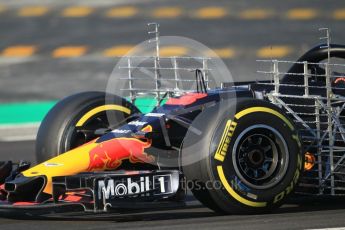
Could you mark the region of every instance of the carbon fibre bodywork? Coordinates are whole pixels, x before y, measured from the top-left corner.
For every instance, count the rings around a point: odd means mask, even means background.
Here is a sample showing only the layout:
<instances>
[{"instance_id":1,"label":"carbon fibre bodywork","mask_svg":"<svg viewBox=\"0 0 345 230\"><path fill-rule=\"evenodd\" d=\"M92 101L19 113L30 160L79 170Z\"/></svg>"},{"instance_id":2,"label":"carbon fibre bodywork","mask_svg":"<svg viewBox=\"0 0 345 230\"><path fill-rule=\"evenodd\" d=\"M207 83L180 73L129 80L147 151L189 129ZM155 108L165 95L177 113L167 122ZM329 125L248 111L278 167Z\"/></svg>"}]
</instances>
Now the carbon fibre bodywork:
<instances>
[{"instance_id":1,"label":"carbon fibre bodywork","mask_svg":"<svg viewBox=\"0 0 345 230\"><path fill-rule=\"evenodd\" d=\"M73 202L81 204L85 211L105 211L112 207L116 207L116 202L126 203L129 199L135 201L171 201L173 197L179 197L185 192L181 186L183 178L179 163L179 152L185 135L195 117L206 108L213 106L220 101L243 97L252 98L254 93L245 85L226 89L220 89L203 93L188 93L178 97L170 98L164 105L156 107L151 113L139 114L128 123L107 133L100 137L72 150L33 167L29 169L23 168L17 170L14 176L9 177L10 170L3 170L1 177L5 182L2 186L3 198L15 207L21 206L26 207L40 204ZM140 196L136 193L132 194L113 196L114 201L107 202L100 197L93 196L103 190L98 188L97 180L106 180L113 177L124 179L129 175L130 179L135 175L139 175L144 178L148 175L156 176L161 174L165 168L166 174L171 175L171 181L165 183L171 183L172 190L170 194L165 193L156 195L149 194L152 191L145 191L145 196ZM132 165L131 170L119 171L126 169L125 163ZM70 198L76 196L81 198L76 200ZM153 182L147 182L151 186Z\"/></svg>"},{"instance_id":2,"label":"carbon fibre bodywork","mask_svg":"<svg viewBox=\"0 0 345 230\"><path fill-rule=\"evenodd\" d=\"M267 101L284 109L295 122L296 126L301 130L300 135L306 135L304 122L314 115L305 114L311 105L309 94L316 95L317 99L321 97L328 97L330 92L325 82L307 77L316 75L307 73L301 66L308 62L312 62L310 68L315 71L317 77L325 75L315 62L319 62L327 57L326 49L319 46L309 51L298 60L279 82L279 71L274 72L276 77L273 82L256 82L232 83L227 87L201 91L190 92L169 98L165 104L156 106L151 113L143 114L136 114L125 124L115 129L109 130L102 135L80 146L31 168L26 164L14 166L10 163L1 163L0 168L0 210L19 209L45 208L49 209L60 206L78 205L85 211L99 212L131 208L140 202L144 208L151 204L161 205L174 203L183 204L183 197L185 193L180 153L186 133L193 128L191 124L201 112L221 102L232 101L241 98L259 99ZM333 57L345 58L345 46L331 45L328 50ZM326 107L325 112L329 117L318 121L331 124L331 104ZM338 99L344 96L341 86L337 86L332 94L336 95ZM304 139L303 151L315 150L306 146L311 140ZM313 182L308 185L318 189L323 185L319 174L320 184ZM320 168L331 175L331 167L321 165ZM314 172L309 172L311 176L303 179L308 182L315 177ZM331 157L320 156L319 161L327 162ZM291 96L281 100L277 97L285 95ZM316 130L323 131L328 129L320 126ZM294 108L284 105L293 103ZM331 191L332 187L327 185L327 189ZM316 164L315 158L311 168ZM329 99L321 99L320 103ZM344 116L340 111L338 116ZM343 148L343 143L338 144ZM338 84L335 80L332 84Z\"/></svg>"}]
</instances>

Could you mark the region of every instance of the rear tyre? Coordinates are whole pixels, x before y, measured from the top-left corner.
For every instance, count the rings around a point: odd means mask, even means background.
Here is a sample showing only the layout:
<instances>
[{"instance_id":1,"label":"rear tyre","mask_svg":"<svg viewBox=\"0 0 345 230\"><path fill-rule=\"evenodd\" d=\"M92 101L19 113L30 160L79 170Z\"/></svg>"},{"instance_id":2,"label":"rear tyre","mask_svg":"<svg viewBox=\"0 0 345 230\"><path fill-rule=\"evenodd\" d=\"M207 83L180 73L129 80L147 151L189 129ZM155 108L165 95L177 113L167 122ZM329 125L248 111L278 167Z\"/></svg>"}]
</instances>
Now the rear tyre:
<instances>
[{"instance_id":1,"label":"rear tyre","mask_svg":"<svg viewBox=\"0 0 345 230\"><path fill-rule=\"evenodd\" d=\"M45 161L69 150L79 146L125 123L133 114L139 114L139 110L132 104L126 100L115 95L107 95L107 101L105 98L106 94L102 92L82 92L65 98L59 102L51 109L42 122L37 135L36 146L36 158L38 163ZM111 118L110 123L108 118Z\"/></svg>"},{"instance_id":2,"label":"rear tyre","mask_svg":"<svg viewBox=\"0 0 345 230\"><path fill-rule=\"evenodd\" d=\"M278 207L292 194L302 172L303 160L300 142L294 125L282 110L268 102L254 99L241 99L236 102L221 103L201 113L192 123L192 127L200 130L199 134L189 129L185 138L182 153L182 160L183 170L188 183L193 182L192 191L198 199L208 207L220 213L235 214L264 213Z\"/></svg>"}]
</instances>

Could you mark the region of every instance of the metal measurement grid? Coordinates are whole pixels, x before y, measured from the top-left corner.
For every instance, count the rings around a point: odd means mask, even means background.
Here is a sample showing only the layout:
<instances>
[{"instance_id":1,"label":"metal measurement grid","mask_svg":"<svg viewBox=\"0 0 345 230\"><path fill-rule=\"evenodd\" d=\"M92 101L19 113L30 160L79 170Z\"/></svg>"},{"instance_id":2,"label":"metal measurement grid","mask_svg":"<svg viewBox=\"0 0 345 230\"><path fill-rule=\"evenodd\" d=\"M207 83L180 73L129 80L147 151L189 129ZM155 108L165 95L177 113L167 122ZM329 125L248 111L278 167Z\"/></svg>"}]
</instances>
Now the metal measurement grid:
<instances>
[{"instance_id":1,"label":"metal measurement grid","mask_svg":"<svg viewBox=\"0 0 345 230\"><path fill-rule=\"evenodd\" d=\"M339 64L331 64L330 43L330 34L327 28L319 29L326 32L326 36L321 38L327 40L327 45L321 48L327 48L328 52L328 57L326 62L317 63L270 60L259 60L260 62L269 63L272 69L268 71L258 71L259 74L269 75L272 79L270 83L257 83L260 85L270 86L273 90L264 94L273 103L284 109L291 117L297 126L304 146L304 151L312 153L315 157L315 164L311 171L307 172L302 179L297 190L300 193L323 195L345 195L345 96L345 88L333 86L334 80L345 76L335 75L331 69L335 67L345 70L345 65ZM303 73L295 73L280 71L280 64L299 65L303 65ZM302 79L303 84L281 83L281 77L289 75L296 78ZM324 69L324 74L313 74L308 68L313 65L317 65ZM311 79L318 78L322 84L313 84Z\"/></svg>"}]
</instances>

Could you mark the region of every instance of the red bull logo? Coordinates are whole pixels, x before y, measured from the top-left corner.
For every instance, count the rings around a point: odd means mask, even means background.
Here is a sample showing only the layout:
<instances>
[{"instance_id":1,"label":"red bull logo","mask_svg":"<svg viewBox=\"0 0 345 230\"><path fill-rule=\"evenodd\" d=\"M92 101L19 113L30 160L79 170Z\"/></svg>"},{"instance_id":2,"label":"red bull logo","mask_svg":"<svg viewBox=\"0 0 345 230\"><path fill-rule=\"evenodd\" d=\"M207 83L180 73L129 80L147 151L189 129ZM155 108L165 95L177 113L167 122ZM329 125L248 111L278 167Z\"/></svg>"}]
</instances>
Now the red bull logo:
<instances>
[{"instance_id":1,"label":"red bull logo","mask_svg":"<svg viewBox=\"0 0 345 230\"><path fill-rule=\"evenodd\" d=\"M122 163L122 161L128 159L132 163L150 163L154 162L154 157L149 155L145 153L145 149L151 147L151 140L144 141L134 138L116 138L111 140L101 143L96 147L91 150L89 154L90 158L90 162L87 171L98 171L114 169L118 168ZM143 129L143 131L151 131L153 127L149 126Z\"/></svg>"}]
</instances>

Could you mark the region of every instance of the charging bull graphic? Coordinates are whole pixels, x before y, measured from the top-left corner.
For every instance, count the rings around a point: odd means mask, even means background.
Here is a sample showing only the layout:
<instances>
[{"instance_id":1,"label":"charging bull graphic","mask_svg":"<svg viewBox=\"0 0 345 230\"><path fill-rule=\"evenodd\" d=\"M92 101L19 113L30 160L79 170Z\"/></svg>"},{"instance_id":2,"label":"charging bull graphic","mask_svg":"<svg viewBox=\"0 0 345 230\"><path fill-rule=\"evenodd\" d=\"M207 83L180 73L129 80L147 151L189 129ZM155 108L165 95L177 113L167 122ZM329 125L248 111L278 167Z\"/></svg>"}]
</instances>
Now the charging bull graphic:
<instances>
[{"instance_id":1,"label":"charging bull graphic","mask_svg":"<svg viewBox=\"0 0 345 230\"><path fill-rule=\"evenodd\" d=\"M145 153L145 149L151 147L151 140L144 141L134 138L120 137L122 138L116 138L101 143L94 148L89 152L90 160L89 166L87 171L100 171L114 169L118 168L122 163L122 161L128 159L132 163L150 163L154 162L154 157L149 155ZM152 131L152 126L147 126L141 131Z\"/></svg>"}]
</instances>

